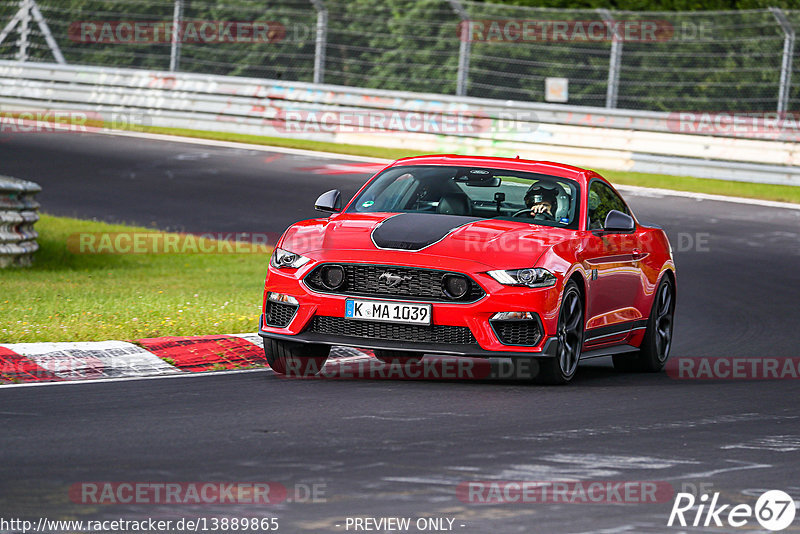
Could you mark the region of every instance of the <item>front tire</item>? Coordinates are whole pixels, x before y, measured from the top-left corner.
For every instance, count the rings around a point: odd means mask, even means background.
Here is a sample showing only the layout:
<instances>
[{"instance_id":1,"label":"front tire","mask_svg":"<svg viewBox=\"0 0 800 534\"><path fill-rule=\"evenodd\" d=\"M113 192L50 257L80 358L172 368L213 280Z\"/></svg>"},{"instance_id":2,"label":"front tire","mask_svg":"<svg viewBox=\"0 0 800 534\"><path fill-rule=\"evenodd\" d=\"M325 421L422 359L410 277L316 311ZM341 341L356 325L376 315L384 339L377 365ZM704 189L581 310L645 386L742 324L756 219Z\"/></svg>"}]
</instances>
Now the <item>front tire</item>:
<instances>
[{"instance_id":1,"label":"front tire","mask_svg":"<svg viewBox=\"0 0 800 534\"><path fill-rule=\"evenodd\" d=\"M554 385L563 385L569 383L575 375L580 358L584 337L585 327L583 302L580 291L576 283L570 280L565 287L560 310L557 330L558 334L558 352L556 358L543 359L540 363L540 370L537 381L543 384Z\"/></svg>"},{"instance_id":2,"label":"front tire","mask_svg":"<svg viewBox=\"0 0 800 534\"><path fill-rule=\"evenodd\" d=\"M276 373L289 376L297 376L304 377L316 375L323 367L330 352L330 345L311 344L281 340L270 338L264 338L264 347L266 360L270 366Z\"/></svg>"},{"instance_id":3,"label":"front tire","mask_svg":"<svg viewBox=\"0 0 800 534\"><path fill-rule=\"evenodd\" d=\"M662 370L669 356L672 338L674 317L675 299L674 285L666 275L659 285L654 300L644 337L638 353L614 355L613 362L615 369L622 372L658 372Z\"/></svg>"}]
</instances>

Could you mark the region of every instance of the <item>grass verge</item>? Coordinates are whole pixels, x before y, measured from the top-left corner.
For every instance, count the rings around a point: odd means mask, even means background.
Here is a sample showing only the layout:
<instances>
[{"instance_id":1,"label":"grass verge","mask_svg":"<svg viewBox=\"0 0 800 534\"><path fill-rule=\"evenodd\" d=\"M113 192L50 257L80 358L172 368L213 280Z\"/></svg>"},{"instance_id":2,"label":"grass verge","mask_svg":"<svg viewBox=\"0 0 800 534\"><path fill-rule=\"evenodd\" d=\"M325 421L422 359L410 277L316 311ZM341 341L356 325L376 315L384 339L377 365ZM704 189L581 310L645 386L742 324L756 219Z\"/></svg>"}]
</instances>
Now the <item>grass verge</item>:
<instances>
[{"instance_id":1,"label":"grass verge","mask_svg":"<svg viewBox=\"0 0 800 534\"><path fill-rule=\"evenodd\" d=\"M622 184L712 194L796 203L800 203L800 187L769 184L762 184L645 173L596 169L601 174L616 184ZM159 127L137 127L135 130L170 135L246 143L269 146L302 149L333 153L392 159L424 154L424 152L356 145L349 145L307 140L218 132Z\"/></svg>"},{"instance_id":2,"label":"grass verge","mask_svg":"<svg viewBox=\"0 0 800 534\"><path fill-rule=\"evenodd\" d=\"M268 253L217 254L187 253L139 254L76 254L67 249L68 236L81 232L146 232L152 235L158 231L141 228L43 215L35 227L39 233L40 250L35 255L33 268L0 270L0 342L80 341L141 338L171 335L198 335L256 331Z\"/></svg>"}]
</instances>

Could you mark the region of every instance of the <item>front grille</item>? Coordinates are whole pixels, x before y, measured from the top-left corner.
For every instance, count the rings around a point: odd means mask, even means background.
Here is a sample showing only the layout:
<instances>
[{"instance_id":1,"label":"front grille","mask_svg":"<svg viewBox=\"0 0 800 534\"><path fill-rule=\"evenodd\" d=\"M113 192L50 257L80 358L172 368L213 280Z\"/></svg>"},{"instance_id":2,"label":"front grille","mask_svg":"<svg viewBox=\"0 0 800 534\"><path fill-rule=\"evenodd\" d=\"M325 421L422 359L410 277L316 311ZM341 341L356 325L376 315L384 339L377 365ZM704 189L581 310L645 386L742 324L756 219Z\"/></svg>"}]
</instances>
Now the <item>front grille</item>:
<instances>
[{"instance_id":1,"label":"front grille","mask_svg":"<svg viewBox=\"0 0 800 534\"><path fill-rule=\"evenodd\" d=\"M511 320L507 321L490 321L500 342L505 345L528 346L533 346L537 345L541 338L541 329L538 321L534 320Z\"/></svg>"},{"instance_id":2,"label":"front grille","mask_svg":"<svg viewBox=\"0 0 800 534\"><path fill-rule=\"evenodd\" d=\"M320 292L359 296L382 297L396 299L468 303L477 301L485 295L483 289L467 276L471 287L463 299L455 300L447 296L442 289L442 277L447 274L461 274L443 270L367 264L339 264L345 269L345 282L342 288L335 290L330 290L323 285L321 273L324 264L319 266L306 276L305 282L311 289ZM396 287L389 288L385 282L380 280L381 275L387 272L405 279Z\"/></svg>"},{"instance_id":3,"label":"front grille","mask_svg":"<svg viewBox=\"0 0 800 534\"><path fill-rule=\"evenodd\" d=\"M477 342L468 327L440 325L427 326L386 323L370 321L351 320L338 317L320 316L315 316L311 330L318 333L341 336L401 341L408 343L421 343L461 345L477 345Z\"/></svg>"},{"instance_id":4,"label":"front grille","mask_svg":"<svg viewBox=\"0 0 800 534\"><path fill-rule=\"evenodd\" d=\"M282 328L288 326L294 316L298 306L279 302L275 302L268 300L266 307L266 324L269 326L278 327Z\"/></svg>"}]
</instances>

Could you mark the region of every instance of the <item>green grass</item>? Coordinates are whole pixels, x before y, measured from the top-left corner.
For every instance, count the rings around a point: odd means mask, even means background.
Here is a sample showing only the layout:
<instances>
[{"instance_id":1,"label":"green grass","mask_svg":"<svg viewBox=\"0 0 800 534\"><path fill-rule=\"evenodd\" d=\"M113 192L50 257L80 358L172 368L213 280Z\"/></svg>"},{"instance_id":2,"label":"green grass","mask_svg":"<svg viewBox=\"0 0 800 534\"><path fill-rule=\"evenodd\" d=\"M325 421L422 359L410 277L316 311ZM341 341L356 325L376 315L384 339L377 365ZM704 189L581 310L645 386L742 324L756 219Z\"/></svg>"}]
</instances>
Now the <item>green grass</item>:
<instances>
[{"instance_id":1,"label":"green grass","mask_svg":"<svg viewBox=\"0 0 800 534\"><path fill-rule=\"evenodd\" d=\"M784 185L750 183L710 179L621 171L602 170L596 170L615 184L631 185L730 196L734 196L795 203L800 203L800 187Z\"/></svg>"},{"instance_id":2,"label":"green grass","mask_svg":"<svg viewBox=\"0 0 800 534\"><path fill-rule=\"evenodd\" d=\"M40 246L31 268L11 268L0 270L0 342L77 341L144 338L171 335L192 335L249 332L257 330L265 272L268 259L267 252L256 254L76 254L67 249L67 238L77 232L104 232L155 231L146 229L43 215L36 225Z\"/></svg>"},{"instance_id":3,"label":"green grass","mask_svg":"<svg viewBox=\"0 0 800 534\"><path fill-rule=\"evenodd\" d=\"M743 182L621 171L594 169L599 173L608 178L612 183L732 196L798 203L800 203L800 187L780 185L747 183ZM171 135L247 143L261 145L312 150L325 152L391 159L425 154L424 152L356 145L350 145L316 141L229 133L158 127L137 127L136 130Z\"/></svg>"},{"instance_id":4,"label":"green grass","mask_svg":"<svg viewBox=\"0 0 800 534\"><path fill-rule=\"evenodd\" d=\"M392 160L417 155L423 155L427 153L420 151L411 151L404 149L385 148L359 145L342 144L301 139L262 136L243 134L162 127L145 127L135 126L132 130L145 132L186 137L245 143L260 145L299 149L340 154L355 155Z\"/></svg>"}]
</instances>

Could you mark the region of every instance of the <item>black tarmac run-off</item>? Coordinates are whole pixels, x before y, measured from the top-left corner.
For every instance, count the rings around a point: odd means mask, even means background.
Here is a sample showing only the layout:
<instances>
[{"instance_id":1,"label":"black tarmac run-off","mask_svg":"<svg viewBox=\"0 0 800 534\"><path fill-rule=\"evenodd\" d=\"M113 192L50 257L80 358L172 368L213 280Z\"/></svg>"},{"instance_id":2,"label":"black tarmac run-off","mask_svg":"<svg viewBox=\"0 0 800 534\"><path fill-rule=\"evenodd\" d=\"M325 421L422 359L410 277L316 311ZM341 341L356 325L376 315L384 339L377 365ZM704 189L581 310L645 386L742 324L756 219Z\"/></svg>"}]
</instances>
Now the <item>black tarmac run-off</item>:
<instances>
[{"instance_id":1,"label":"black tarmac run-off","mask_svg":"<svg viewBox=\"0 0 800 534\"><path fill-rule=\"evenodd\" d=\"M623 375L614 372L606 358L583 363L572 386L538 387L516 382L345 380L287 380L268 371L207 377L58 386L6 388L0 392L0 448L6 475L0 478L0 508L5 516L100 518L277 515L283 532L344 532L346 516L449 517L459 532L678 532L665 526L673 501L654 504L605 505L581 504L474 505L457 499L457 484L472 480L646 480L670 482L677 491L694 486L719 491L726 502L755 502L747 495L778 488L800 497L798 381L715 381L675 380L665 375ZM148 225L170 230L281 232L294 221L315 216L312 203L321 192L339 186L348 199L367 175L318 175L300 169L336 162L336 157L313 157L109 136L108 135L11 135L0 140L1 173L39 182L44 213ZM627 195L639 218L665 226L672 241L678 270L678 303L672 356L795 357L800 343L800 287L796 275L800 257L800 211L673 197ZM70 503L66 491L71 484L84 481L277 481L286 486L324 484L326 502L284 504L270 508L249 506L89 506Z\"/></svg>"}]
</instances>

